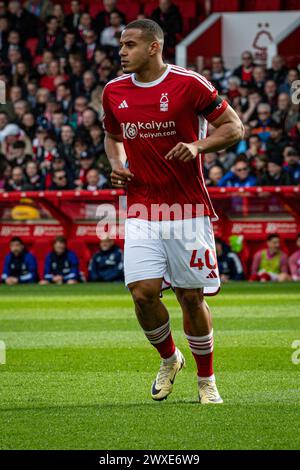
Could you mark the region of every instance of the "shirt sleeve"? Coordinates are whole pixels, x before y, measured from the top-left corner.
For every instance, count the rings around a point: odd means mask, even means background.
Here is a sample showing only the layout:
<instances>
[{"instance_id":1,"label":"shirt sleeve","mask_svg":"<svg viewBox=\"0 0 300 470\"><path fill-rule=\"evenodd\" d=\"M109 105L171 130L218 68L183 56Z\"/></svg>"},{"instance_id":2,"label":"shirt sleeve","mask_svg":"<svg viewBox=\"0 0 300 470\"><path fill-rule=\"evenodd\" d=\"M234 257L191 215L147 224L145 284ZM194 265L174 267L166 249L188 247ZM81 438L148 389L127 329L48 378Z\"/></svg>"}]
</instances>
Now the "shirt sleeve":
<instances>
[{"instance_id":1,"label":"shirt sleeve","mask_svg":"<svg viewBox=\"0 0 300 470\"><path fill-rule=\"evenodd\" d=\"M216 89L206 78L199 74L195 73L193 83L193 97L196 104L196 111L207 119L207 121L212 122L222 115L228 106L227 101L219 97Z\"/></svg>"},{"instance_id":2,"label":"shirt sleeve","mask_svg":"<svg viewBox=\"0 0 300 470\"><path fill-rule=\"evenodd\" d=\"M113 135L117 135L121 134L121 129L120 125L115 116L111 108L111 102L109 98L109 92L106 86L103 91L102 98L102 104L104 112L103 119L103 126L106 131Z\"/></svg>"},{"instance_id":3,"label":"shirt sleeve","mask_svg":"<svg viewBox=\"0 0 300 470\"><path fill-rule=\"evenodd\" d=\"M5 281L10 275L10 255L7 255L5 258L3 270L2 276L2 280Z\"/></svg>"}]
</instances>

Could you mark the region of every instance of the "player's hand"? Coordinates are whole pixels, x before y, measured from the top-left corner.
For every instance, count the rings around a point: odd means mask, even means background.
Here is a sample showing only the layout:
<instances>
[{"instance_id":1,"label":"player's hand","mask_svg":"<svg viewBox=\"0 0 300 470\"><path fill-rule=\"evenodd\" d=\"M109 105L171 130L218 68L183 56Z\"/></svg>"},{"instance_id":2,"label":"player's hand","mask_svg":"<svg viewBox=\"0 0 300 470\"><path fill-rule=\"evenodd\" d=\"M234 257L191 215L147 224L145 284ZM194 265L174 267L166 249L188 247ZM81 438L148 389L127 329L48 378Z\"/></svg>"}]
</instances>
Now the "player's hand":
<instances>
[{"instance_id":1,"label":"player's hand","mask_svg":"<svg viewBox=\"0 0 300 470\"><path fill-rule=\"evenodd\" d=\"M191 144L185 143L180 142L167 153L165 157L166 160L171 160L174 158L178 160L180 160L184 162L188 162L196 158L199 152L198 147L196 144L192 143Z\"/></svg>"},{"instance_id":2,"label":"player's hand","mask_svg":"<svg viewBox=\"0 0 300 470\"><path fill-rule=\"evenodd\" d=\"M111 173L111 181L113 186L119 188L125 188L127 183L131 181L134 176L130 171L128 168L117 168L119 169L114 169Z\"/></svg>"},{"instance_id":3,"label":"player's hand","mask_svg":"<svg viewBox=\"0 0 300 470\"><path fill-rule=\"evenodd\" d=\"M14 285L18 284L18 279L15 277L10 276L10 277L7 278L6 281L5 281L7 285Z\"/></svg>"}]
</instances>

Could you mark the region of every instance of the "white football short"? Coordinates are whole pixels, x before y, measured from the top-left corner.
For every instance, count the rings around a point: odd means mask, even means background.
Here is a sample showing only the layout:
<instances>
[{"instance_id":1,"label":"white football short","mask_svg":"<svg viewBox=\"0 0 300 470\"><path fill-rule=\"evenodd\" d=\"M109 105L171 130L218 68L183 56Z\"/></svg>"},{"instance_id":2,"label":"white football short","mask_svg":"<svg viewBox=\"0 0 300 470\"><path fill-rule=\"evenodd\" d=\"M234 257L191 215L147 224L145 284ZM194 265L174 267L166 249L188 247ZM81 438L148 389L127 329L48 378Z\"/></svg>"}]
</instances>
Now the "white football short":
<instances>
[{"instance_id":1,"label":"white football short","mask_svg":"<svg viewBox=\"0 0 300 470\"><path fill-rule=\"evenodd\" d=\"M137 281L162 278L164 280L162 288L170 287L191 288L204 288L205 295L214 295L219 291L220 285L219 273L216 258L216 251L212 225L209 217L205 216L197 218L172 221L152 221L133 218L127 219L125 223L125 237L124 260L125 282L126 286Z\"/></svg>"}]
</instances>

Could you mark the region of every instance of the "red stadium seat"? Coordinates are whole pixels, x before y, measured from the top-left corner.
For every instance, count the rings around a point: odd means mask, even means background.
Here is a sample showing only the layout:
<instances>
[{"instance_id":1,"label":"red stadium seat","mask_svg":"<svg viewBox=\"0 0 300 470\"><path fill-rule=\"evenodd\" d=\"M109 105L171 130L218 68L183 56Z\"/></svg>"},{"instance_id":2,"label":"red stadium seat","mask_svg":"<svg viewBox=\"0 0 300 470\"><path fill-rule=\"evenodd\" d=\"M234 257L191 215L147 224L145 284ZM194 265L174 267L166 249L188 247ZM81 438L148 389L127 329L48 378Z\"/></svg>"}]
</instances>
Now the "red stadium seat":
<instances>
[{"instance_id":1,"label":"red stadium seat","mask_svg":"<svg viewBox=\"0 0 300 470\"><path fill-rule=\"evenodd\" d=\"M97 16L98 13L104 10L103 4L102 0L101 1L97 0L99 1L91 2L90 1L89 12L90 14L93 18Z\"/></svg>"},{"instance_id":2,"label":"red stadium seat","mask_svg":"<svg viewBox=\"0 0 300 470\"><path fill-rule=\"evenodd\" d=\"M9 240L5 239L7 240L1 240L0 243L0 275L2 276L4 264L4 260L7 255L9 252Z\"/></svg>"},{"instance_id":3,"label":"red stadium seat","mask_svg":"<svg viewBox=\"0 0 300 470\"><path fill-rule=\"evenodd\" d=\"M213 0L212 5L212 12L232 12L239 11L240 7L240 0Z\"/></svg>"},{"instance_id":4,"label":"red stadium seat","mask_svg":"<svg viewBox=\"0 0 300 470\"><path fill-rule=\"evenodd\" d=\"M127 23L128 23L136 19L141 10L141 6L140 2L137 1L121 0L118 3L118 9L125 14Z\"/></svg>"},{"instance_id":5,"label":"red stadium seat","mask_svg":"<svg viewBox=\"0 0 300 470\"><path fill-rule=\"evenodd\" d=\"M281 0L256 0L255 9L257 11L267 11L271 10L277 11L281 10Z\"/></svg>"},{"instance_id":6,"label":"red stadium seat","mask_svg":"<svg viewBox=\"0 0 300 470\"><path fill-rule=\"evenodd\" d=\"M248 11L273 11L280 10L281 8L281 0L246 0L242 2L243 10Z\"/></svg>"},{"instance_id":7,"label":"red stadium seat","mask_svg":"<svg viewBox=\"0 0 300 470\"><path fill-rule=\"evenodd\" d=\"M283 8L286 10L299 10L300 8L300 4L299 0L285 0L283 3Z\"/></svg>"},{"instance_id":8,"label":"red stadium seat","mask_svg":"<svg viewBox=\"0 0 300 470\"><path fill-rule=\"evenodd\" d=\"M36 257L38 265L38 270L40 278L41 279L42 279L44 271L44 267L45 259L48 254L52 249L52 242L49 240L44 240L40 239L42 240L36 240L31 251L34 256Z\"/></svg>"},{"instance_id":9,"label":"red stadium seat","mask_svg":"<svg viewBox=\"0 0 300 470\"><path fill-rule=\"evenodd\" d=\"M25 46L29 51L33 59L35 56L35 55L38 43L38 39L36 38L30 38L26 41Z\"/></svg>"},{"instance_id":10,"label":"red stadium seat","mask_svg":"<svg viewBox=\"0 0 300 470\"><path fill-rule=\"evenodd\" d=\"M87 276L88 268L88 264L90 260L91 256L90 250L88 248L85 242L81 240L75 239L72 239L68 240L68 248L73 251L74 251L77 256L79 259L79 263L80 271L82 271L83 272L85 276Z\"/></svg>"},{"instance_id":11,"label":"red stadium seat","mask_svg":"<svg viewBox=\"0 0 300 470\"><path fill-rule=\"evenodd\" d=\"M146 17L151 17L152 14L154 9L156 9L158 6L158 0L151 0L145 4L144 7L144 13Z\"/></svg>"}]
</instances>

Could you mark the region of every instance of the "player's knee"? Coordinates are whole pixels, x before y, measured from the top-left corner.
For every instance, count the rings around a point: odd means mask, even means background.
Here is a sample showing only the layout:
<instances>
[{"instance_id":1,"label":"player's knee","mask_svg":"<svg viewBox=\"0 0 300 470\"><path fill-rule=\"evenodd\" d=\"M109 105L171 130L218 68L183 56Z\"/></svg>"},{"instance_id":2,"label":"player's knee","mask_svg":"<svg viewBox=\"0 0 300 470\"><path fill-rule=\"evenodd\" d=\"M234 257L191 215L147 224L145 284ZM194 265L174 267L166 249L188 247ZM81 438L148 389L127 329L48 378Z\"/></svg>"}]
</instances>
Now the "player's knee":
<instances>
[{"instance_id":1,"label":"player's knee","mask_svg":"<svg viewBox=\"0 0 300 470\"><path fill-rule=\"evenodd\" d=\"M155 303L159 300L159 292L151 286L147 285L137 285L130 288L131 293L135 304L142 309L144 307L146 307Z\"/></svg>"},{"instance_id":2,"label":"player's knee","mask_svg":"<svg viewBox=\"0 0 300 470\"><path fill-rule=\"evenodd\" d=\"M193 290L194 289L190 289L188 290L183 290L178 293L177 291L177 295L178 299L183 309L184 310L191 313L196 312L203 307L204 297L203 298L203 293L201 290L197 289Z\"/></svg>"}]
</instances>

